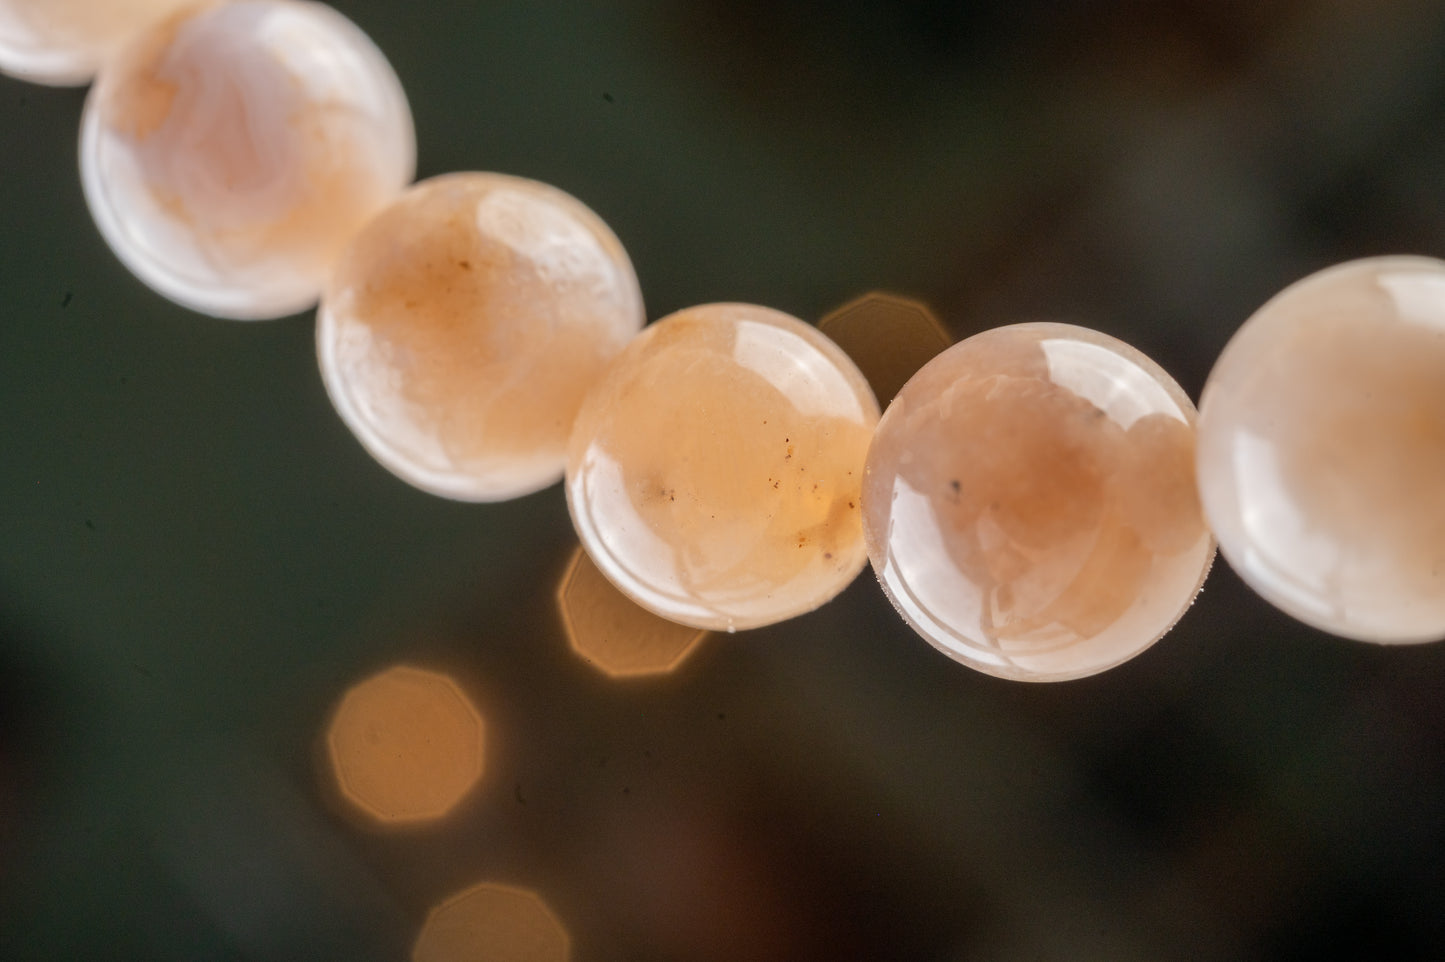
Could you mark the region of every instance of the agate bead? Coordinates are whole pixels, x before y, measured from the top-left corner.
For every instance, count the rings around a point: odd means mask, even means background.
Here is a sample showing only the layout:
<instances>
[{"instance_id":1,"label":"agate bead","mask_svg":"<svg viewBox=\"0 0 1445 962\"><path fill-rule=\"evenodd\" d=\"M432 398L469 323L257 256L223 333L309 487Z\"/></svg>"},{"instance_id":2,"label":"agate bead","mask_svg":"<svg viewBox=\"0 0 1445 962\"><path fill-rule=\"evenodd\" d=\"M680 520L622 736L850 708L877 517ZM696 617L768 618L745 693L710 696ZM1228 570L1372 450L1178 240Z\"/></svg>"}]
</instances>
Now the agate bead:
<instances>
[{"instance_id":1,"label":"agate bead","mask_svg":"<svg viewBox=\"0 0 1445 962\"><path fill-rule=\"evenodd\" d=\"M411 189L362 229L338 262L318 313L317 346L323 380L336 409L369 452L388 469L422 490L459 500L492 501L523 495L556 482L562 476L569 434L582 398L604 367L642 327L644 316L639 283L621 243L596 214L570 195L544 184L500 174L464 173L434 178Z\"/></svg>"},{"instance_id":2,"label":"agate bead","mask_svg":"<svg viewBox=\"0 0 1445 962\"><path fill-rule=\"evenodd\" d=\"M854 579L866 560L859 517L859 490L868 442L878 417L877 404L864 378L844 353L816 329L786 314L754 305L715 304L686 309L660 321L640 334L607 370L583 404L570 442L566 486L568 505L582 544L604 575L629 597L666 619L701 628L729 630L759 627L809 611L831 599Z\"/></svg>"},{"instance_id":3,"label":"agate bead","mask_svg":"<svg viewBox=\"0 0 1445 962\"><path fill-rule=\"evenodd\" d=\"M411 117L401 85L380 51L354 24L326 5L288 0L238 0L182 13L142 33L103 68L85 106L81 135L81 172L86 198L101 232L115 253L141 280L166 297L199 312L239 319L279 317L313 305L334 259L355 230L411 180L416 147Z\"/></svg>"},{"instance_id":4,"label":"agate bead","mask_svg":"<svg viewBox=\"0 0 1445 962\"><path fill-rule=\"evenodd\" d=\"M27 81L59 86L80 85L89 82L106 58L137 32L195 0L0 0L0 72Z\"/></svg>"},{"instance_id":5,"label":"agate bead","mask_svg":"<svg viewBox=\"0 0 1445 962\"><path fill-rule=\"evenodd\" d=\"M1338 265L1300 281L1270 300L1241 327L1218 359L1202 394L1199 435L1199 484L1205 512L1233 569L1267 600L1301 621L1343 637L1386 643L1425 642L1445 637L1445 262L1417 257L1383 257Z\"/></svg>"},{"instance_id":6,"label":"agate bead","mask_svg":"<svg viewBox=\"0 0 1445 962\"><path fill-rule=\"evenodd\" d=\"M1107 335L1068 325L1039 323L993 329L953 346L928 363L905 385L882 419L869 454L863 492L865 534L870 558L885 592L909 624L945 654L986 673L1019 680L1052 681L1086 676L1117 665L1148 647L1172 626L1197 595L1215 550L1201 516L1194 481L1194 408L1169 375L1141 353Z\"/></svg>"}]
</instances>

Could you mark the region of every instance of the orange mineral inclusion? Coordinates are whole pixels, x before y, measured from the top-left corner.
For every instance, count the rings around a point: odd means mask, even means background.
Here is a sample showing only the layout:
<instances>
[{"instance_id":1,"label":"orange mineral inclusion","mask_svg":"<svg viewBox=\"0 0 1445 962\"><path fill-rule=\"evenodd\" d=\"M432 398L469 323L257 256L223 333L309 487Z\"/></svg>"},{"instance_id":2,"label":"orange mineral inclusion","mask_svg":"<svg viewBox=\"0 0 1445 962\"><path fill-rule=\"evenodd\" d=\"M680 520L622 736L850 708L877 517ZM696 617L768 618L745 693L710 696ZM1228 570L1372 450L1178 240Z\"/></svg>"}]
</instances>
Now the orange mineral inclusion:
<instances>
[{"instance_id":1,"label":"orange mineral inclusion","mask_svg":"<svg viewBox=\"0 0 1445 962\"><path fill-rule=\"evenodd\" d=\"M869 457L863 495L869 555L885 591L910 625L947 655L987 673L1023 680L1059 680L1093 674L1134 656L1167 631L1194 599L1212 560L1215 546L1201 516L1194 480L1194 409L1188 398L1160 367L1126 344L1094 331L1062 324L1026 324L986 331L941 353L908 382L882 419Z\"/></svg>"}]
</instances>

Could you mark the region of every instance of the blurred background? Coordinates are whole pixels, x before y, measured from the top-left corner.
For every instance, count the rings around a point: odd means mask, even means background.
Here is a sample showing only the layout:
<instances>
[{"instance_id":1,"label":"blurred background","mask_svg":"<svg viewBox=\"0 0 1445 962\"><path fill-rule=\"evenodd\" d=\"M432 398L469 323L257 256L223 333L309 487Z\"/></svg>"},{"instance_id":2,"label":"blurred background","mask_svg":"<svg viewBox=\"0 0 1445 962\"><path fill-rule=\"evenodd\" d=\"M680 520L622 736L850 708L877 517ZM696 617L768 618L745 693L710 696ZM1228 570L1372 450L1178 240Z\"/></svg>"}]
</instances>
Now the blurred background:
<instances>
[{"instance_id":1,"label":"blurred background","mask_svg":"<svg viewBox=\"0 0 1445 962\"><path fill-rule=\"evenodd\" d=\"M955 665L905 629L866 572L834 605L780 626L681 646L669 673L614 678L574 650L558 600L576 548L560 488L492 507L449 503L412 490L369 460L331 411L315 370L311 316L254 324L208 320L169 305L126 275L89 223L73 162L82 93L0 82L0 959L404 960L433 907L481 882L536 893L564 928L575 960L1416 960L1445 958L1445 646L1386 649L1335 640L1293 623L1251 595L1222 562L1181 626L1138 659L1097 678L1046 687L998 681ZM597 210L629 247L653 318L706 300L754 300L815 321L869 290L887 290L928 304L954 338L1019 319L1079 322L1130 341L1164 365L1194 398L1228 336L1264 299L1307 272L1360 255L1445 252L1445 3L1428 0L839 0L337 1L396 65L416 112L421 176L468 168L521 174L561 186ZM395 824L363 811L338 775L334 731L348 690L396 665L418 669L453 694L448 745L485 745L479 781L462 780L444 815Z\"/></svg>"}]
</instances>

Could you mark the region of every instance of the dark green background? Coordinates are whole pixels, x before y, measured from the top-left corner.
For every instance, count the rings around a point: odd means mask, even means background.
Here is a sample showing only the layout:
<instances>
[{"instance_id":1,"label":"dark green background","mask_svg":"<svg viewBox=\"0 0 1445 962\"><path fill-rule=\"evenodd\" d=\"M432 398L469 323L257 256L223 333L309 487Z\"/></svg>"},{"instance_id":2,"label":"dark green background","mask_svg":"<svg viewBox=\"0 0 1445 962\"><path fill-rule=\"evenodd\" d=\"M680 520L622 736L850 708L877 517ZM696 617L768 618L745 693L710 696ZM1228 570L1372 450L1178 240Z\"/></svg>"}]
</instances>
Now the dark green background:
<instances>
[{"instance_id":1,"label":"dark green background","mask_svg":"<svg viewBox=\"0 0 1445 962\"><path fill-rule=\"evenodd\" d=\"M452 504L413 491L369 461L330 410L314 368L310 317L247 325L192 316L142 289L108 253L86 216L72 159L83 92L0 83L0 959L403 959L429 905L476 880L536 887L571 928L577 960L1032 960L1433 959L1445 953L1445 649L1357 646L1298 627L1250 595L1222 563L1181 627L1137 660L1096 679L1045 687L1000 682L952 664L901 626L868 575L825 610L778 627L711 640L671 679L613 685L567 651L551 598L573 541L559 489L495 507ZM1445 252L1445 4L1420 0L1073 2L495 2L353 0L336 4L375 38L396 66L416 111L421 175L487 168L554 182L598 210L630 249L653 318L696 302L754 300L812 319L874 287L928 300L957 336L1011 320L1073 320L1129 340L1165 364L1194 397L1230 332L1274 291L1307 272L1356 255ZM381 834L336 813L318 782L316 737L341 691L397 660L455 671L491 723L484 786L446 824Z\"/></svg>"}]
</instances>

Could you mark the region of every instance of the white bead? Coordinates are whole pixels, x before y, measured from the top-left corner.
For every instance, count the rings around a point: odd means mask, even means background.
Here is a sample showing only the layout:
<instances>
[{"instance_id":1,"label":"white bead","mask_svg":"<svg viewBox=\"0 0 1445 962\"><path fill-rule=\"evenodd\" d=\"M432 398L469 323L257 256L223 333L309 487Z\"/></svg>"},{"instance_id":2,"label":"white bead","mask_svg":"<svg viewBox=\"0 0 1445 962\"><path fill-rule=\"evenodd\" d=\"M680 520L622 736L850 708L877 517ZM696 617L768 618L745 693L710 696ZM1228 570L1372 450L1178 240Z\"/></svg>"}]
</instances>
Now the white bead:
<instances>
[{"instance_id":1,"label":"white bead","mask_svg":"<svg viewBox=\"0 0 1445 962\"><path fill-rule=\"evenodd\" d=\"M239 0L175 18L137 38L103 69L86 105L81 134L81 171L87 200L103 236L126 266L157 292L191 309L240 320L279 317L313 305L332 263L356 229L411 181L416 146L410 112L398 79L381 53L354 24L326 5L285 0Z\"/></svg>"},{"instance_id":2,"label":"white bead","mask_svg":"<svg viewBox=\"0 0 1445 962\"><path fill-rule=\"evenodd\" d=\"M59 86L82 85L89 82L105 59L136 33L194 0L0 0L0 72L26 81Z\"/></svg>"},{"instance_id":3,"label":"white bead","mask_svg":"<svg viewBox=\"0 0 1445 962\"><path fill-rule=\"evenodd\" d=\"M1272 299L1241 327L1215 365L1201 398L1198 468L1202 503L1225 557L1246 582L1270 602L1303 622L1345 637L1380 642L1423 642L1445 637L1445 263L1420 257L1388 257L1346 263L1306 278Z\"/></svg>"}]
</instances>

